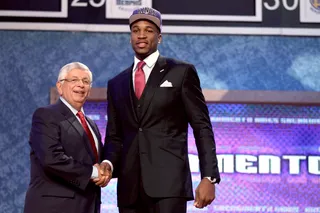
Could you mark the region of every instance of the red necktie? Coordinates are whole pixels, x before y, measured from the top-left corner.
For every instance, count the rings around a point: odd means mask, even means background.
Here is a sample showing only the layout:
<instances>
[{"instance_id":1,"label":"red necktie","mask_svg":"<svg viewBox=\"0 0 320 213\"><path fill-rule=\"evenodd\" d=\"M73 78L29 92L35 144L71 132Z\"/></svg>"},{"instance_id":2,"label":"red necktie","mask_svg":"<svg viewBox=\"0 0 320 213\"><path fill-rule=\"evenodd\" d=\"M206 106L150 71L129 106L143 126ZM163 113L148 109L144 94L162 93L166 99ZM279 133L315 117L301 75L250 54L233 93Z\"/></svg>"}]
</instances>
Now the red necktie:
<instances>
[{"instance_id":1,"label":"red necktie","mask_svg":"<svg viewBox=\"0 0 320 213\"><path fill-rule=\"evenodd\" d=\"M77 114L77 115L80 119L82 125L88 137L92 148L94 153L96 162L98 162L98 155L96 146L94 140L93 136L88 126L85 118L83 113L80 110Z\"/></svg>"},{"instance_id":2,"label":"red necktie","mask_svg":"<svg viewBox=\"0 0 320 213\"><path fill-rule=\"evenodd\" d=\"M146 63L144 61L140 61L137 66L138 66L138 68L135 73L135 79L134 83L135 89L135 93L137 98L140 99L141 96L145 87L145 75L143 69L142 69L143 67Z\"/></svg>"}]
</instances>

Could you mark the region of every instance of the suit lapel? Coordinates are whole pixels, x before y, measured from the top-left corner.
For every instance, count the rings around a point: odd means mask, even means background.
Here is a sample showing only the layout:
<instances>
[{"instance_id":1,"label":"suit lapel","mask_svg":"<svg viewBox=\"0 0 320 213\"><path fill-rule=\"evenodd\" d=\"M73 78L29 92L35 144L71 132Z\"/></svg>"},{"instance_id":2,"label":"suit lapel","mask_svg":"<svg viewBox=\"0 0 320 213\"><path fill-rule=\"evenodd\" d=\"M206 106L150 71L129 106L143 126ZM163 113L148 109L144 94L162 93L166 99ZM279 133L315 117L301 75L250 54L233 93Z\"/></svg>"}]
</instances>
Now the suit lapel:
<instances>
[{"instance_id":1,"label":"suit lapel","mask_svg":"<svg viewBox=\"0 0 320 213\"><path fill-rule=\"evenodd\" d=\"M87 151L93 162L95 162L95 159L93 151L90 145L90 143L89 139L82 126L78 120L68 107L63 103L62 103L59 98L58 102L61 112L65 117L68 122L75 128L80 135L83 140L82 141Z\"/></svg>"},{"instance_id":2,"label":"suit lapel","mask_svg":"<svg viewBox=\"0 0 320 213\"><path fill-rule=\"evenodd\" d=\"M166 74L168 71L168 69L166 69L166 59L163 57L159 56L159 57L150 75L145 88L142 95L143 101L143 103L141 115L140 119L144 119L143 118L150 104L155 92L155 88L159 87L160 83L161 83L163 78Z\"/></svg>"}]
</instances>

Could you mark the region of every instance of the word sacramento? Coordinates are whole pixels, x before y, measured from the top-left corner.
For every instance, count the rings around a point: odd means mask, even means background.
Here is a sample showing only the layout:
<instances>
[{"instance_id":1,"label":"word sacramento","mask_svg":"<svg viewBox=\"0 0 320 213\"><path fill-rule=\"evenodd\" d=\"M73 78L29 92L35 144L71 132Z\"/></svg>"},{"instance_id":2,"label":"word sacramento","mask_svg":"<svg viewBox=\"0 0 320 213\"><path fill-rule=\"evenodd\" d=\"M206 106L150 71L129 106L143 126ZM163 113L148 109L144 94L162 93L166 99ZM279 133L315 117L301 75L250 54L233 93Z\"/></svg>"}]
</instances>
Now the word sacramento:
<instances>
[{"instance_id":1,"label":"word sacramento","mask_svg":"<svg viewBox=\"0 0 320 213\"><path fill-rule=\"evenodd\" d=\"M308 155L310 156L302 155L284 155L280 156L272 155L260 155L238 154L219 154L217 155L219 167L220 172L225 173L233 173L256 174L281 174L281 170L282 171L287 169L289 174L294 175L298 175L302 173L301 168L302 166L306 166L308 173L315 175L320 175L320 156L316 156Z\"/></svg>"}]
</instances>

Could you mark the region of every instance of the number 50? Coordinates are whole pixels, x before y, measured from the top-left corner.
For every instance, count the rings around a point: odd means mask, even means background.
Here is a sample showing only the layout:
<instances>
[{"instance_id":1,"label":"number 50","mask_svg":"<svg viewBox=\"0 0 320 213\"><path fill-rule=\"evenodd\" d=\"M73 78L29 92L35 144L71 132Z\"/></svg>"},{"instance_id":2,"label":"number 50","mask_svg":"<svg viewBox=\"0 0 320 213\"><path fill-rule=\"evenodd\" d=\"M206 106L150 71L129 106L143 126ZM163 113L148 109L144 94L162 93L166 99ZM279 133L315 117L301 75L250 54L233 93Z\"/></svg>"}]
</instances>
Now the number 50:
<instances>
[{"instance_id":1,"label":"number 50","mask_svg":"<svg viewBox=\"0 0 320 213\"><path fill-rule=\"evenodd\" d=\"M288 0L282 0L282 4L285 9L289 11L293 11L293 10L297 9L299 2L299 0L293 0L293 4L290 6L289 7ZM264 5L266 9L271 10L275 10L279 8L280 6L280 0L273 0L274 4L272 5L271 6L268 2L264 2Z\"/></svg>"}]
</instances>

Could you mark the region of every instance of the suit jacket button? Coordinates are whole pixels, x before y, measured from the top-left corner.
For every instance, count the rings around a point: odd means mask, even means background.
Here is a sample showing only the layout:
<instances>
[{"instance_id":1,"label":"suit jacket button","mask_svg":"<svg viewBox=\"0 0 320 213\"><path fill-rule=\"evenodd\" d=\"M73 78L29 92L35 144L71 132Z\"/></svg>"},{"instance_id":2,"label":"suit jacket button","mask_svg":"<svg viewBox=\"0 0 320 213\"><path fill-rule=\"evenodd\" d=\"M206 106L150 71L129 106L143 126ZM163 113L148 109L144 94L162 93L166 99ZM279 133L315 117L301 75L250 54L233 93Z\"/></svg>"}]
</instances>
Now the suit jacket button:
<instances>
[{"instance_id":1,"label":"suit jacket button","mask_svg":"<svg viewBox=\"0 0 320 213\"><path fill-rule=\"evenodd\" d=\"M142 132L142 128L139 128L139 131Z\"/></svg>"},{"instance_id":2,"label":"suit jacket button","mask_svg":"<svg viewBox=\"0 0 320 213\"><path fill-rule=\"evenodd\" d=\"M136 106L139 108L142 106L140 104Z\"/></svg>"}]
</instances>

